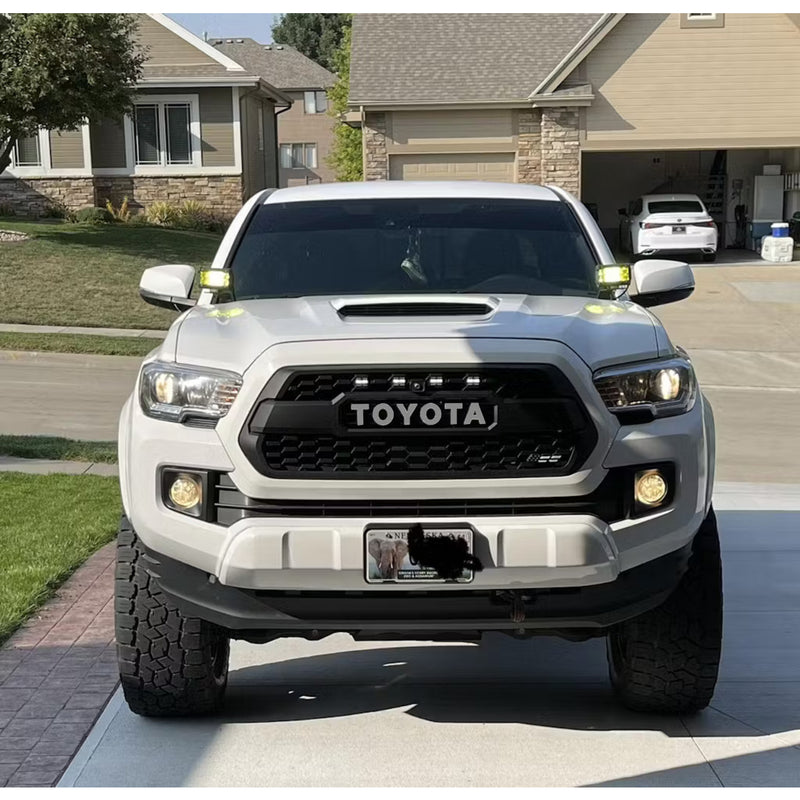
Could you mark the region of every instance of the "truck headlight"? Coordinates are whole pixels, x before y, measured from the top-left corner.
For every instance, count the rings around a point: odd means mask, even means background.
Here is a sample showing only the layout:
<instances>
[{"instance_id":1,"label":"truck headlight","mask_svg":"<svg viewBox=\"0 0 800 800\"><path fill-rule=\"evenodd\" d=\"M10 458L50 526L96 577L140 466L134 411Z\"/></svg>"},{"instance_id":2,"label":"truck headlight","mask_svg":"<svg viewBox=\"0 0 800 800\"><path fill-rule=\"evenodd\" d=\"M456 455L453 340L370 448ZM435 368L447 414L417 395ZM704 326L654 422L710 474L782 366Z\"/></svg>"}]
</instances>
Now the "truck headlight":
<instances>
[{"instance_id":1,"label":"truck headlight","mask_svg":"<svg viewBox=\"0 0 800 800\"><path fill-rule=\"evenodd\" d=\"M154 362L144 366L141 375L139 391L140 404L145 414L152 417L179 422L191 417L198 418L219 419L227 414L240 389L242 381L239 375L228 372L187 367L159 362Z\"/></svg>"},{"instance_id":2,"label":"truck headlight","mask_svg":"<svg viewBox=\"0 0 800 800\"><path fill-rule=\"evenodd\" d=\"M623 413L635 410L649 410L655 418L685 413L693 407L696 398L697 386L694 371L689 360L682 358L670 359L600 370L594 374L593 379L596 387L608 409L615 413Z\"/></svg>"}]
</instances>

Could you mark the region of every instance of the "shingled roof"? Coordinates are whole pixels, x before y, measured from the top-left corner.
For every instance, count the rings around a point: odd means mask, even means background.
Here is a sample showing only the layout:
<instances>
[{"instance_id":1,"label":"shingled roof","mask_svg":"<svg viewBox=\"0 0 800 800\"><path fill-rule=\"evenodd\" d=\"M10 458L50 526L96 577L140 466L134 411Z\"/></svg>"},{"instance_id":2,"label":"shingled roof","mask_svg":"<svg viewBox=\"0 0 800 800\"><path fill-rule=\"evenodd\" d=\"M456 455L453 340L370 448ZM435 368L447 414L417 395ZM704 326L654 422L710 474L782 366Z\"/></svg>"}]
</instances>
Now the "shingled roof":
<instances>
[{"instance_id":1,"label":"shingled roof","mask_svg":"<svg viewBox=\"0 0 800 800\"><path fill-rule=\"evenodd\" d=\"M267 45L261 44L250 38L227 38L208 40L216 48L248 70L260 75L267 82L279 89L327 89L334 85L337 79L334 74L288 45Z\"/></svg>"},{"instance_id":2,"label":"shingled roof","mask_svg":"<svg viewBox=\"0 0 800 800\"><path fill-rule=\"evenodd\" d=\"M538 87L601 18L602 14L355 14L353 24L350 85L351 104L507 102L523 101Z\"/></svg>"}]
</instances>

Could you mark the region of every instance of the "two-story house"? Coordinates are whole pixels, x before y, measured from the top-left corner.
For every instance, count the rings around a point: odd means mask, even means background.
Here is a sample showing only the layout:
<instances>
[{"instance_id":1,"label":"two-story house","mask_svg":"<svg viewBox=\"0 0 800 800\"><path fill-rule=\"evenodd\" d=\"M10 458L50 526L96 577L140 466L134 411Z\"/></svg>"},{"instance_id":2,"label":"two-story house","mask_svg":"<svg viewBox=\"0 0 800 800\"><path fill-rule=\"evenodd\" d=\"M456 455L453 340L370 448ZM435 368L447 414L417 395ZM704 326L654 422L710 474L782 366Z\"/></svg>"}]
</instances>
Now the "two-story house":
<instances>
[{"instance_id":1,"label":"two-story house","mask_svg":"<svg viewBox=\"0 0 800 800\"><path fill-rule=\"evenodd\" d=\"M278 44L261 44L250 38L227 38L210 40L218 50L244 66L249 71L257 74L292 100L291 108L279 112L278 121L279 166L279 183L281 187L332 181L335 175L327 160L333 141L334 118L329 114L326 91L336 83L335 75L290 46Z\"/></svg>"}]
</instances>

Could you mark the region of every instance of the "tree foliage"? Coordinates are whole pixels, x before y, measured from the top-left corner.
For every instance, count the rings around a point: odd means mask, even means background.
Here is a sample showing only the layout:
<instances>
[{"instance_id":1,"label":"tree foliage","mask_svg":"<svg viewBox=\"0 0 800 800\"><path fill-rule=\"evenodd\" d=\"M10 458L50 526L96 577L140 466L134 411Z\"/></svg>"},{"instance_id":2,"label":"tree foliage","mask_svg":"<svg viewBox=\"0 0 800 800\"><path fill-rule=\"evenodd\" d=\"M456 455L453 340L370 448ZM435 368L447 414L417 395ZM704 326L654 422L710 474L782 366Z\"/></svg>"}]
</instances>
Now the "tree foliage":
<instances>
[{"instance_id":1,"label":"tree foliage","mask_svg":"<svg viewBox=\"0 0 800 800\"><path fill-rule=\"evenodd\" d=\"M35 14L0 14L0 173L9 165L15 140L35 134L38 128L75 130L87 119L119 119L131 108L135 83L140 76L145 55L135 40L136 18L126 14L72 14L39 13Z\"/></svg>"},{"instance_id":2,"label":"tree foliage","mask_svg":"<svg viewBox=\"0 0 800 800\"><path fill-rule=\"evenodd\" d=\"M328 92L330 103L330 114L339 120L334 129L334 143L328 158L329 165L335 169L338 181L359 181L363 178L362 155L362 132L360 128L354 128L341 122L340 116L348 111L348 107L352 29L348 23L341 42L333 57L333 68L338 77L338 81Z\"/></svg>"},{"instance_id":3,"label":"tree foliage","mask_svg":"<svg viewBox=\"0 0 800 800\"><path fill-rule=\"evenodd\" d=\"M275 42L291 46L312 60L320 64L327 69L335 71L334 56L340 45L344 31L351 26L351 15L336 13L287 13L281 15L276 23L272 27L272 35Z\"/></svg>"}]
</instances>

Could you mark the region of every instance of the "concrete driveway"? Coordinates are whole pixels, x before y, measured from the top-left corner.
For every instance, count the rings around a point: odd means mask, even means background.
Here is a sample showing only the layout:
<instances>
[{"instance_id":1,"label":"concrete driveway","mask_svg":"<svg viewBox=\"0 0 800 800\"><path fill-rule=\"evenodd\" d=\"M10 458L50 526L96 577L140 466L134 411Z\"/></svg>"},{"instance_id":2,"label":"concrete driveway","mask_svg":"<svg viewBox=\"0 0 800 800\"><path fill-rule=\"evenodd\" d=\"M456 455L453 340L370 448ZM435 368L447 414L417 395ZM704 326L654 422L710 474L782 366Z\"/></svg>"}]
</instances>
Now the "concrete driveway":
<instances>
[{"instance_id":1,"label":"concrete driveway","mask_svg":"<svg viewBox=\"0 0 800 800\"><path fill-rule=\"evenodd\" d=\"M800 490L721 485L716 497L724 547L726 623L721 679L711 708L698 715L679 718L635 714L617 707L607 682L603 640L575 644L547 638L519 641L493 634L480 644L356 643L343 633L315 643L292 639L259 646L234 643L229 693L219 719L158 721L132 715L117 694L65 774L61 786L481 786L796 786L800 781L800 575Z\"/></svg>"}]
</instances>

